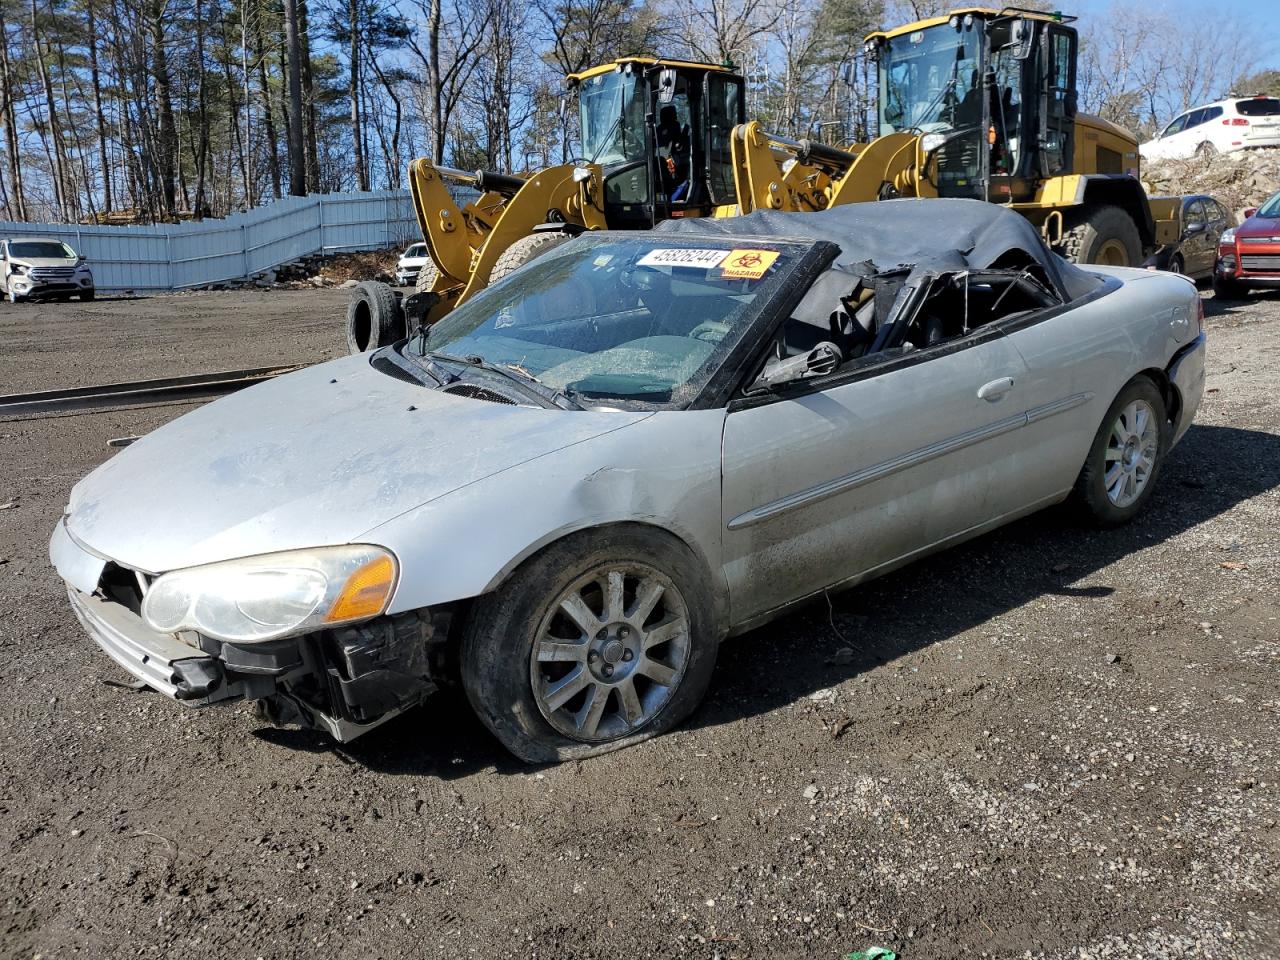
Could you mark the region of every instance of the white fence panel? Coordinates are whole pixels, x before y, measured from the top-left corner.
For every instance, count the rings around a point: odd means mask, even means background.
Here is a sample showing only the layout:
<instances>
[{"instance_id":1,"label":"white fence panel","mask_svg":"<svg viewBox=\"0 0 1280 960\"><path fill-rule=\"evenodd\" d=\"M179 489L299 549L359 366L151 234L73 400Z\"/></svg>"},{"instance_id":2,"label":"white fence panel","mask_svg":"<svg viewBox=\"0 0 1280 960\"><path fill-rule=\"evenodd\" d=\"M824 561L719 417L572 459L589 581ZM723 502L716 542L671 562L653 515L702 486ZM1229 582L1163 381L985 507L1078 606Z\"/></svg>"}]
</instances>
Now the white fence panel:
<instances>
[{"instance_id":1,"label":"white fence panel","mask_svg":"<svg viewBox=\"0 0 1280 960\"><path fill-rule=\"evenodd\" d=\"M288 197L222 220L126 227L0 222L0 236L56 236L73 246L92 266L97 290L104 293L179 290L242 279L310 254L379 249L404 245L419 238L419 230L408 190ZM461 204L475 193L461 188L454 193Z\"/></svg>"}]
</instances>

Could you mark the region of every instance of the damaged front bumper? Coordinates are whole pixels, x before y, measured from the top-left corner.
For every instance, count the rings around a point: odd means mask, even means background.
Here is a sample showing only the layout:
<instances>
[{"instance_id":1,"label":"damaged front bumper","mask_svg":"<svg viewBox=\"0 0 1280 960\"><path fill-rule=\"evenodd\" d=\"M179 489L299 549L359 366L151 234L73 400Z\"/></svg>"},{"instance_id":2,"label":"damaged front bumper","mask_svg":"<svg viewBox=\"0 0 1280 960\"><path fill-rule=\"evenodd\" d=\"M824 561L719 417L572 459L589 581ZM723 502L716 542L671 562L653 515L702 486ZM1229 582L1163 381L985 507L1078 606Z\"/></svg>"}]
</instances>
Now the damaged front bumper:
<instances>
[{"instance_id":1,"label":"damaged front bumper","mask_svg":"<svg viewBox=\"0 0 1280 960\"><path fill-rule=\"evenodd\" d=\"M139 614L146 578L92 554L73 540L60 522L51 544L51 559L66 583L72 609L86 631L118 665L150 688L194 707L246 699L256 701L261 715L279 725L294 724L325 731L341 742L349 741L421 702L436 690L449 670L447 638L452 614L448 611L415 611L307 635L257 643L231 644L195 633L163 634L151 628Z\"/></svg>"}]
</instances>

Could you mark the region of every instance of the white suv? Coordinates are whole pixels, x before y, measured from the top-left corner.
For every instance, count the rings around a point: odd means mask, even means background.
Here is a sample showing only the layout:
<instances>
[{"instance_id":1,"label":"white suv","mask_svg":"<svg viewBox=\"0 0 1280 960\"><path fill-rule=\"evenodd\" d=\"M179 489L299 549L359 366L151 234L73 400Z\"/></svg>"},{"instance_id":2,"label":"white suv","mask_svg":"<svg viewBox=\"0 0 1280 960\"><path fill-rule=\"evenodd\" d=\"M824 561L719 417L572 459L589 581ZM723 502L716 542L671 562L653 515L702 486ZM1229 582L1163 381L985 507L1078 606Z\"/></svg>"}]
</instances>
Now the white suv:
<instances>
[{"instance_id":1,"label":"white suv","mask_svg":"<svg viewBox=\"0 0 1280 960\"><path fill-rule=\"evenodd\" d=\"M422 268L429 260L426 243L415 243L406 249L398 260L395 271L395 277L397 285L414 285Z\"/></svg>"},{"instance_id":2,"label":"white suv","mask_svg":"<svg viewBox=\"0 0 1280 960\"><path fill-rule=\"evenodd\" d=\"M1191 157L1195 155L1206 156L1254 147L1280 147L1280 99L1267 96L1254 96L1245 98L1232 98L1190 110L1178 116L1154 139L1139 146L1141 157L1148 160Z\"/></svg>"},{"instance_id":3,"label":"white suv","mask_svg":"<svg viewBox=\"0 0 1280 960\"><path fill-rule=\"evenodd\" d=\"M95 291L93 275L83 258L65 243L55 238L21 237L0 241L0 290L12 304L30 298L66 298L77 296L86 301L94 299Z\"/></svg>"}]
</instances>

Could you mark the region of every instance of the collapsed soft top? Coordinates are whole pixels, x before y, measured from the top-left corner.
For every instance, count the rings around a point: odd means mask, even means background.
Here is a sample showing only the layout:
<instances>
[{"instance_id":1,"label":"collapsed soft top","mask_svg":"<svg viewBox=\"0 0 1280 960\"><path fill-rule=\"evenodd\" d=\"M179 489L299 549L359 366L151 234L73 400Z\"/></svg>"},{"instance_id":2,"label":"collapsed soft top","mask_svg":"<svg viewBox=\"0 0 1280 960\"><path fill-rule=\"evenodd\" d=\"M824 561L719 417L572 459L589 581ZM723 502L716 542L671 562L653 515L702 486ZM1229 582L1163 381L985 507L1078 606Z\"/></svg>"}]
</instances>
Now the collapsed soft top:
<instances>
[{"instance_id":1,"label":"collapsed soft top","mask_svg":"<svg viewBox=\"0 0 1280 960\"><path fill-rule=\"evenodd\" d=\"M876 273L917 268L941 272L998 267L1015 267L1037 262L1069 301L1095 290L1101 281L1049 251L1036 229L1022 215L998 205L977 200L912 198L851 204L813 213L756 212L743 217L723 218L671 219L656 226L655 231L690 235L798 237L831 241L841 248L834 264L861 273L860 266L869 262Z\"/></svg>"}]
</instances>

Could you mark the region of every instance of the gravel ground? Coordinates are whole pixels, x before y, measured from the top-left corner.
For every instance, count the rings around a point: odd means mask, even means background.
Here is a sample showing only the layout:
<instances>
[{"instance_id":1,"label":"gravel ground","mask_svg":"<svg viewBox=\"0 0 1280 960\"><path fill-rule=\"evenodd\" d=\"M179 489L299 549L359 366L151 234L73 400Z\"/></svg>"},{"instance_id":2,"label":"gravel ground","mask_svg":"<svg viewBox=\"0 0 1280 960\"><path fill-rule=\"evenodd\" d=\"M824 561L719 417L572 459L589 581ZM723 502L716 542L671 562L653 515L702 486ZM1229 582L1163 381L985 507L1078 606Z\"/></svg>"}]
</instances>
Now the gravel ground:
<instances>
[{"instance_id":1,"label":"gravel ground","mask_svg":"<svg viewBox=\"0 0 1280 960\"><path fill-rule=\"evenodd\" d=\"M110 455L107 438L154 429L183 405L0 424L0 506L0 583L0 954L4 957L561 957L836 958L871 943L894 947L905 960L981 957L1280 957L1280 681L1280 295L1261 295L1228 310L1210 307L1209 389L1197 423L1171 458L1148 512L1133 526L1100 534L1051 510L732 641L724 648L708 702L678 733L596 760L537 769L514 762L448 694L341 749L313 734L261 728L245 706L199 712L117 685L124 676L81 634L46 558L46 539L75 480ZM323 358L341 349L340 292L225 293L53 307L0 308L0 392Z\"/></svg>"}]
</instances>

